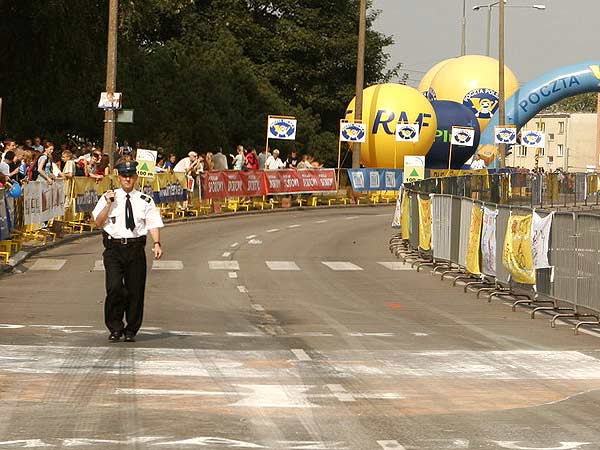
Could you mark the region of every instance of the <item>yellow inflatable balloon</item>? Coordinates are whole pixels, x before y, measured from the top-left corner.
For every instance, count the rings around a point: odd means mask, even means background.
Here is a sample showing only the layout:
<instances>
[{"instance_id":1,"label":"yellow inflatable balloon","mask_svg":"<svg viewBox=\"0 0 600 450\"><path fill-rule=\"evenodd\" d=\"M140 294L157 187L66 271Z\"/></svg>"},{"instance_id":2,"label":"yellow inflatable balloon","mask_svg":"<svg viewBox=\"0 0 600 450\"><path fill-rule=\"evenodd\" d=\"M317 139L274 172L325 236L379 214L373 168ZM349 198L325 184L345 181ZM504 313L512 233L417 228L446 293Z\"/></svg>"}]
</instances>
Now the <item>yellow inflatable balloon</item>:
<instances>
[{"instance_id":1,"label":"yellow inflatable balloon","mask_svg":"<svg viewBox=\"0 0 600 450\"><path fill-rule=\"evenodd\" d=\"M472 109L478 119L482 131L484 130L493 115L497 112L499 105L499 78L498 61L490 57L478 55L466 55L452 60L441 67L431 82L430 91L437 100L448 100L458 102ZM506 65L504 69L505 81L505 98L508 99L519 87L519 82L511 70Z\"/></svg>"},{"instance_id":2,"label":"yellow inflatable balloon","mask_svg":"<svg viewBox=\"0 0 600 450\"><path fill-rule=\"evenodd\" d=\"M451 58L440 62L435 65L424 75L419 84L417 88L418 90L431 100L435 99L431 90L430 92L431 83L441 68L445 66L449 62L456 58Z\"/></svg>"},{"instance_id":3,"label":"yellow inflatable balloon","mask_svg":"<svg viewBox=\"0 0 600 450\"><path fill-rule=\"evenodd\" d=\"M368 125L367 141L361 145L361 162L365 167L378 168L403 168L405 155L425 156L434 142L437 128L437 120L432 104L417 90L406 85L388 83L368 87L363 92L363 122ZM420 127L419 142L396 142L395 128L398 123L418 123ZM346 119L350 121L354 120L355 99L353 99L347 108Z\"/></svg>"}]
</instances>

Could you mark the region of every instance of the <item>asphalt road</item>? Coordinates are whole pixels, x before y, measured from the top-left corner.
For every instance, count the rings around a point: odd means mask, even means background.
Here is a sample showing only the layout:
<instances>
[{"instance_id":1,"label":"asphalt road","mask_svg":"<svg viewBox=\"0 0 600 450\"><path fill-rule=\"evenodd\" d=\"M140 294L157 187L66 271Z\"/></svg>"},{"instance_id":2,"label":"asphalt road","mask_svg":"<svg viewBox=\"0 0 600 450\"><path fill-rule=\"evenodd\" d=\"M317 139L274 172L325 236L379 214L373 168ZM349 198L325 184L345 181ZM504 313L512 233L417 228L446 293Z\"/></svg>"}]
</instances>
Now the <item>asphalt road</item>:
<instances>
[{"instance_id":1,"label":"asphalt road","mask_svg":"<svg viewBox=\"0 0 600 450\"><path fill-rule=\"evenodd\" d=\"M109 343L103 321L104 274L101 270L101 238L90 237L46 251L25 263L17 273L0 278L0 450L20 448L121 449L188 449L198 448L399 450L478 449L600 449L600 338L589 335L575 336L566 324L552 329L544 316L532 321L524 311L513 312L502 302L487 303L431 275L396 266L394 271L382 263L397 262L389 252L391 207L289 212L210 220L168 227L163 231L164 261L149 273L144 326L136 343Z\"/></svg>"}]
</instances>

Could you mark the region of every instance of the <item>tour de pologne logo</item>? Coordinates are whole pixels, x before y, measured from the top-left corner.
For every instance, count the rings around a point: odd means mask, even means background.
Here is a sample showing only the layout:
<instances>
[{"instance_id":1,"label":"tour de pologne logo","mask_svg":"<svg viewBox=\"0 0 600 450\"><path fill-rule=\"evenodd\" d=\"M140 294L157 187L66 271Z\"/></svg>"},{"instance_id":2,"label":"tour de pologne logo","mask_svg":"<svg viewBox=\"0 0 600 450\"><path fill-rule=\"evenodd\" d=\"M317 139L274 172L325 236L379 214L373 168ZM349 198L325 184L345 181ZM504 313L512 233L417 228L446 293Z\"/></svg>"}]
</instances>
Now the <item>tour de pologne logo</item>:
<instances>
[{"instance_id":1,"label":"tour de pologne logo","mask_svg":"<svg viewBox=\"0 0 600 450\"><path fill-rule=\"evenodd\" d=\"M354 124L345 127L342 131L342 135L346 140L351 141L361 141L365 136L365 131L364 127L361 127Z\"/></svg>"},{"instance_id":2,"label":"tour de pologne logo","mask_svg":"<svg viewBox=\"0 0 600 450\"><path fill-rule=\"evenodd\" d=\"M461 144L467 144L469 143L471 139L471 135L468 133L464 131L459 131L459 132L455 134L455 140Z\"/></svg>"},{"instance_id":3,"label":"tour de pologne logo","mask_svg":"<svg viewBox=\"0 0 600 450\"><path fill-rule=\"evenodd\" d=\"M274 121L271 125L269 130L271 135L280 138L288 138L295 134L295 124L289 120L280 120Z\"/></svg>"},{"instance_id":4,"label":"tour de pologne logo","mask_svg":"<svg viewBox=\"0 0 600 450\"><path fill-rule=\"evenodd\" d=\"M499 142L506 144L514 143L516 139L516 130L508 128L506 129L502 129L497 133L496 137Z\"/></svg>"},{"instance_id":5,"label":"tour de pologne logo","mask_svg":"<svg viewBox=\"0 0 600 450\"><path fill-rule=\"evenodd\" d=\"M414 139L417 133L416 129L412 127L408 126L400 126L398 130L398 135L400 139L405 140L410 140Z\"/></svg>"},{"instance_id":6,"label":"tour de pologne logo","mask_svg":"<svg viewBox=\"0 0 600 450\"><path fill-rule=\"evenodd\" d=\"M499 95L497 91L486 88L481 88L470 91L464 98L463 104L471 109L475 114L478 119L490 119L496 112L499 106Z\"/></svg>"},{"instance_id":7,"label":"tour de pologne logo","mask_svg":"<svg viewBox=\"0 0 600 450\"><path fill-rule=\"evenodd\" d=\"M533 146L538 144L541 142L542 138L543 137L539 134L534 132L530 132L525 134L522 136L522 143L525 145Z\"/></svg>"}]
</instances>

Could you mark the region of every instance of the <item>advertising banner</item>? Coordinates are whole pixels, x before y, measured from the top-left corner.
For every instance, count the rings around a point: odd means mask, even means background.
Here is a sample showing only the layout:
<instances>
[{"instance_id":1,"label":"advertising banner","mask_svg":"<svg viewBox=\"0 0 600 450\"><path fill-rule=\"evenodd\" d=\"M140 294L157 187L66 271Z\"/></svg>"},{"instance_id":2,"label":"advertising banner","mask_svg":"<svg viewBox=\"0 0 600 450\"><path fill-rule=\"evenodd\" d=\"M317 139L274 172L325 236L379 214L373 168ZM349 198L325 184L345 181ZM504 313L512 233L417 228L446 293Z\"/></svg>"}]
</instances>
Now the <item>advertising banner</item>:
<instances>
[{"instance_id":1,"label":"advertising banner","mask_svg":"<svg viewBox=\"0 0 600 450\"><path fill-rule=\"evenodd\" d=\"M420 129L419 124L396 124L396 132L395 134L397 142L411 142L415 143L419 142Z\"/></svg>"},{"instance_id":2,"label":"advertising banner","mask_svg":"<svg viewBox=\"0 0 600 450\"><path fill-rule=\"evenodd\" d=\"M27 225L38 223L40 223L41 207L41 182L30 182L23 185L24 210L24 224Z\"/></svg>"},{"instance_id":3,"label":"advertising banner","mask_svg":"<svg viewBox=\"0 0 600 450\"><path fill-rule=\"evenodd\" d=\"M373 191L398 190L402 186L403 180L403 170L397 169L376 169L367 168L363 169L348 169L349 178L354 191Z\"/></svg>"},{"instance_id":4,"label":"advertising banner","mask_svg":"<svg viewBox=\"0 0 600 450\"><path fill-rule=\"evenodd\" d=\"M284 194L305 193L331 191L335 191L336 185L335 169L318 169L314 170L289 170L263 171L266 181L267 194Z\"/></svg>"},{"instance_id":5,"label":"advertising banner","mask_svg":"<svg viewBox=\"0 0 600 450\"><path fill-rule=\"evenodd\" d=\"M481 269L483 274L494 276L496 275L496 223L498 211L484 207L483 214L483 218L481 242Z\"/></svg>"},{"instance_id":6,"label":"advertising banner","mask_svg":"<svg viewBox=\"0 0 600 450\"><path fill-rule=\"evenodd\" d=\"M533 258L531 234L532 224L532 215L521 216L517 215L511 215L509 219L504 244L504 248L502 262L514 281L519 283L531 285L535 284L535 271Z\"/></svg>"},{"instance_id":7,"label":"advertising banner","mask_svg":"<svg viewBox=\"0 0 600 450\"><path fill-rule=\"evenodd\" d=\"M402 208L403 190L401 187L399 190L394 213L392 222L391 226L395 229L400 229L401 227Z\"/></svg>"},{"instance_id":8,"label":"advertising banner","mask_svg":"<svg viewBox=\"0 0 600 450\"><path fill-rule=\"evenodd\" d=\"M75 177L73 180L73 195L75 202L75 213L92 212L99 199L99 196L111 188L111 182L109 177L105 177L97 182L95 179L86 177Z\"/></svg>"},{"instance_id":9,"label":"advertising banner","mask_svg":"<svg viewBox=\"0 0 600 450\"><path fill-rule=\"evenodd\" d=\"M150 183L150 189L147 189L145 185L142 190L145 193L152 196L154 201L157 204L174 203L186 201L188 197L187 185L188 181L187 176L183 173L161 173L156 175L153 179L148 179L147 182Z\"/></svg>"},{"instance_id":10,"label":"advertising banner","mask_svg":"<svg viewBox=\"0 0 600 450\"><path fill-rule=\"evenodd\" d=\"M423 250L427 251L431 249L431 234L432 228L431 205L431 198L423 198L419 195L417 198L418 199L419 217L419 247Z\"/></svg>"},{"instance_id":11,"label":"advertising banner","mask_svg":"<svg viewBox=\"0 0 600 450\"><path fill-rule=\"evenodd\" d=\"M541 131L527 131L522 133L521 140L521 145L525 147L534 148L545 148L545 133Z\"/></svg>"},{"instance_id":12,"label":"advertising banner","mask_svg":"<svg viewBox=\"0 0 600 450\"><path fill-rule=\"evenodd\" d=\"M274 117L268 116L268 139L272 139L295 140L297 127L297 120L294 118L284 118Z\"/></svg>"},{"instance_id":13,"label":"advertising banner","mask_svg":"<svg viewBox=\"0 0 600 450\"><path fill-rule=\"evenodd\" d=\"M470 226L469 239L467 248L466 263L466 268L469 273L477 275L481 273L480 266L480 253L481 233L483 218L483 211L481 207L475 204L474 204L472 209Z\"/></svg>"},{"instance_id":14,"label":"advertising banner","mask_svg":"<svg viewBox=\"0 0 600 450\"><path fill-rule=\"evenodd\" d=\"M462 146L467 146L469 147L474 145L475 135L475 129L467 127L462 127L452 126L451 145Z\"/></svg>"},{"instance_id":15,"label":"advertising banner","mask_svg":"<svg viewBox=\"0 0 600 450\"><path fill-rule=\"evenodd\" d=\"M366 142L366 129L367 125L362 123L342 122L340 128L340 141L345 142L357 142L362 143Z\"/></svg>"},{"instance_id":16,"label":"advertising banner","mask_svg":"<svg viewBox=\"0 0 600 450\"><path fill-rule=\"evenodd\" d=\"M553 216L553 212L542 218L538 213L534 212L532 222L532 248L534 267L537 269L549 268L550 266L548 258L549 242Z\"/></svg>"},{"instance_id":17,"label":"advertising banner","mask_svg":"<svg viewBox=\"0 0 600 450\"><path fill-rule=\"evenodd\" d=\"M495 144L504 144L513 145L517 143L517 131L515 126L505 126L501 127L496 125L494 132L495 132Z\"/></svg>"},{"instance_id":18,"label":"advertising banner","mask_svg":"<svg viewBox=\"0 0 600 450\"><path fill-rule=\"evenodd\" d=\"M64 180L57 180L52 185L48 185L45 181L36 181L25 184L23 189L24 203L24 225L36 224L48 221L56 217L64 215L64 203L65 199Z\"/></svg>"},{"instance_id":19,"label":"advertising banner","mask_svg":"<svg viewBox=\"0 0 600 450\"><path fill-rule=\"evenodd\" d=\"M403 191L402 202L401 227L401 236L403 240L409 240L411 231L411 204L410 197L407 191Z\"/></svg>"}]
</instances>

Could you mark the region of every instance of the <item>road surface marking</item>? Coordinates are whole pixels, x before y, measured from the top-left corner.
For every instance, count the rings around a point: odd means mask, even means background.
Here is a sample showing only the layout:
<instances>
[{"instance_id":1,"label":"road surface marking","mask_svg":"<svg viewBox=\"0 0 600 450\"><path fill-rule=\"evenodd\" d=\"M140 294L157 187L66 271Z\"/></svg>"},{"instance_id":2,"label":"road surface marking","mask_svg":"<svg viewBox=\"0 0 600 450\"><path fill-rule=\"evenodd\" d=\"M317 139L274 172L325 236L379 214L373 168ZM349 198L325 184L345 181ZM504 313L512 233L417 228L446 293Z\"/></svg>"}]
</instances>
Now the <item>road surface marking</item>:
<instances>
[{"instance_id":1,"label":"road surface marking","mask_svg":"<svg viewBox=\"0 0 600 450\"><path fill-rule=\"evenodd\" d=\"M331 269L335 271L362 271L362 268L354 264L349 262L335 261L323 261L322 263Z\"/></svg>"},{"instance_id":2,"label":"road surface marking","mask_svg":"<svg viewBox=\"0 0 600 450\"><path fill-rule=\"evenodd\" d=\"M353 395L347 392L345 388L341 385L337 384L328 384L326 386L339 401L344 402L352 402L356 401Z\"/></svg>"},{"instance_id":3,"label":"road surface marking","mask_svg":"<svg viewBox=\"0 0 600 450\"><path fill-rule=\"evenodd\" d=\"M245 237L246 240L250 240L253 239L257 237L257 235L250 235Z\"/></svg>"},{"instance_id":4,"label":"road surface marking","mask_svg":"<svg viewBox=\"0 0 600 450\"><path fill-rule=\"evenodd\" d=\"M94 264L93 271L103 271L105 270L103 260L96 260Z\"/></svg>"},{"instance_id":5,"label":"road surface marking","mask_svg":"<svg viewBox=\"0 0 600 450\"><path fill-rule=\"evenodd\" d=\"M152 270L183 270L183 262L175 260L154 260L152 266Z\"/></svg>"},{"instance_id":6,"label":"road surface marking","mask_svg":"<svg viewBox=\"0 0 600 450\"><path fill-rule=\"evenodd\" d=\"M503 448L513 450L575 450L587 445L592 444L589 442L560 442L560 446L548 447L539 447L523 446L519 445L519 441L493 441L498 445Z\"/></svg>"},{"instance_id":7,"label":"road surface marking","mask_svg":"<svg viewBox=\"0 0 600 450\"><path fill-rule=\"evenodd\" d=\"M240 270L238 261L234 260L230 260L232 261L208 261L209 269L212 270L236 270L234 271Z\"/></svg>"},{"instance_id":8,"label":"road surface marking","mask_svg":"<svg viewBox=\"0 0 600 450\"><path fill-rule=\"evenodd\" d=\"M227 337L228 336L235 337L267 337L267 335L263 333L259 332L226 332Z\"/></svg>"},{"instance_id":9,"label":"road surface marking","mask_svg":"<svg viewBox=\"0 0 600 450\"><path fill-rule=\"evenodd\" d=\"M280 230L276 228L275 229L271 229L267 230L267 233L272 233L277 232Z\"/></svg>"},{"instance_id":10,"label":"road surface marking","mask_svg":"<svg viewBox=\"0 0 600 450\"><path fill-rule=\"evenodd\" d=\"M226 258L230 256L231 254L231 252L224 252L222 255L222 257Z\"/></svg>"},{"instance_id":11,"label":"road surface marking","mask_svg":"<svg viewBox=\"0 0 600 450\"><path fill-rule=\"evenodd\" d=\"M261 245L262 243L262 241L258 239L252 239L248 241L248 244L253 245Z\"/></svg>"},{"instance_id":12,"label":"road surface marking","mask_svg":"<svg viewBox=\"0 0 600 450\"><path fill-rule=\"evenodd\" d=\"M292 224L294 225L289 225L288 228L292 229L294 228L298 228L302 226L298 224Z\"/></svg>"},{"instance_id":13,"label":"road surface marking","mask_svg":"<svg viewBox=\"0 0 600 450\"><path fill-rule=\"evenodd\" d=\"M239 246L239 243L237 242L235 242L229 246L232 248L236 248L235 247Z\"/></svg>"},{"instance_id":14,"label":"road surface marking","mask_svg":"<svg viewBox=\"0 0 600 450\"><path fill-rule=\"evenodd\" d=\"M317 224L321 224L326 223L329 221L327 220L321 220L314 222Z\"/></svg>"},{"instance_id":15,"label":"road surface marking","mask_svg":"<svg viewBox=\"0 0 600 450\"><path fill-rule=\"evenodd\" d=\"M295 262L291 261L264 261L270 270L275 271L300 271L300 269Z\"/></svg>"},{"instance_id":16,"label":"road surface marking","mask_svg":"<svg viewBox=\"0 0 600 450\"><path fill-rule=\"evenodd\" d=\"M346 334L352 337L394 337L396 333L384 332L351 332Z\"/></svg>"},{"instance_id":17,"label":"road surface marking","mask_svg":"<svg viewBox=\"0 0 600 450\"><path fill-rule=\"evenodd\" d=\"M58 271L63 267L67 260L51 259L37 259L34 263L29 270L36 271Z\"/></svg>"},{"instance_id":18,"label":"road surface marking","mask_svg":"<svg viewBox=\"0 0 600 450\"><path fill-rule=\"evenodd\" d=\"M346 219L344 220L351 220L356 219L361 217L359 216L349 216L344 218Z\"/></svg>"},{"instance_id":19,"label":"road surface marking","mask_svg":"<svg viewBox=\"0 0 600 450\"><path fill-rule=\"evenodd\" d=\"M377 442L380 447L385 450L406 450L404 446L403 446L395 440L379 440Z\"/></svg>"},{"instance_id":20,"label":"road surface marking","mask_svg":"<svg viewBox=\"0 0 600 450\"><path fill-rule=\"evenodd\" d=\"M264 312L265 310L263 306L259 304L252 304L251 307L255 310L260 312Z\"/></svg>"},{"instance_id":21,"label":"road surface marking","mask_svg":"<svg viewBox=\"0 0 600 450\"><path fill-rule=\"evenodd\" d=\"M314 386L300 385L302 386L292 385L233 385L252 392L249 394L242 393L246 397L228 406L240 407L263 408L319 408L319 405L311 403L307 397L307 392Z\"/></svg>"},{"instance_id":22,"label":"road surface marking","mask_svg":"<svg viewBox=\"0 0 600 450\"><path fill-rule=\"evenodd\" d=\"M238 285L237 288L240 293L247 293L248 291L246 287L242 285Z\"/></svg>"},{"instance_id":23,"label":"road surface marking","mask_svg":"<svg viewBox=\"0 0 600 450\"><path fill-rule=\"evenodd\" d=\"M229 272L228 274L229 278L233 279L237 279L238 278L237 273L238 272Z\"/></svg>"},{"instance_id":24,"label":"road surface marking","mask_svg":"<svg viewBox=\"0 0 600 450\"><path fill-rule=\"evenodd\" d=\"M412 269L411 265L403 262L378 262L378 265L379 264L386 268L390 270L396 271L405 270L412 270Z\"/></svg>"},{"instance_id":25,"label":"road surface marking","mask_svg":"<svg viewBox=\"0 0 600 450\"><path fill-rule=\"evenodd\" d=\"M312 358L302 349L291 349L291 351L296 357L299 361L312 361Z\"/></svg>"}]
</instances>

